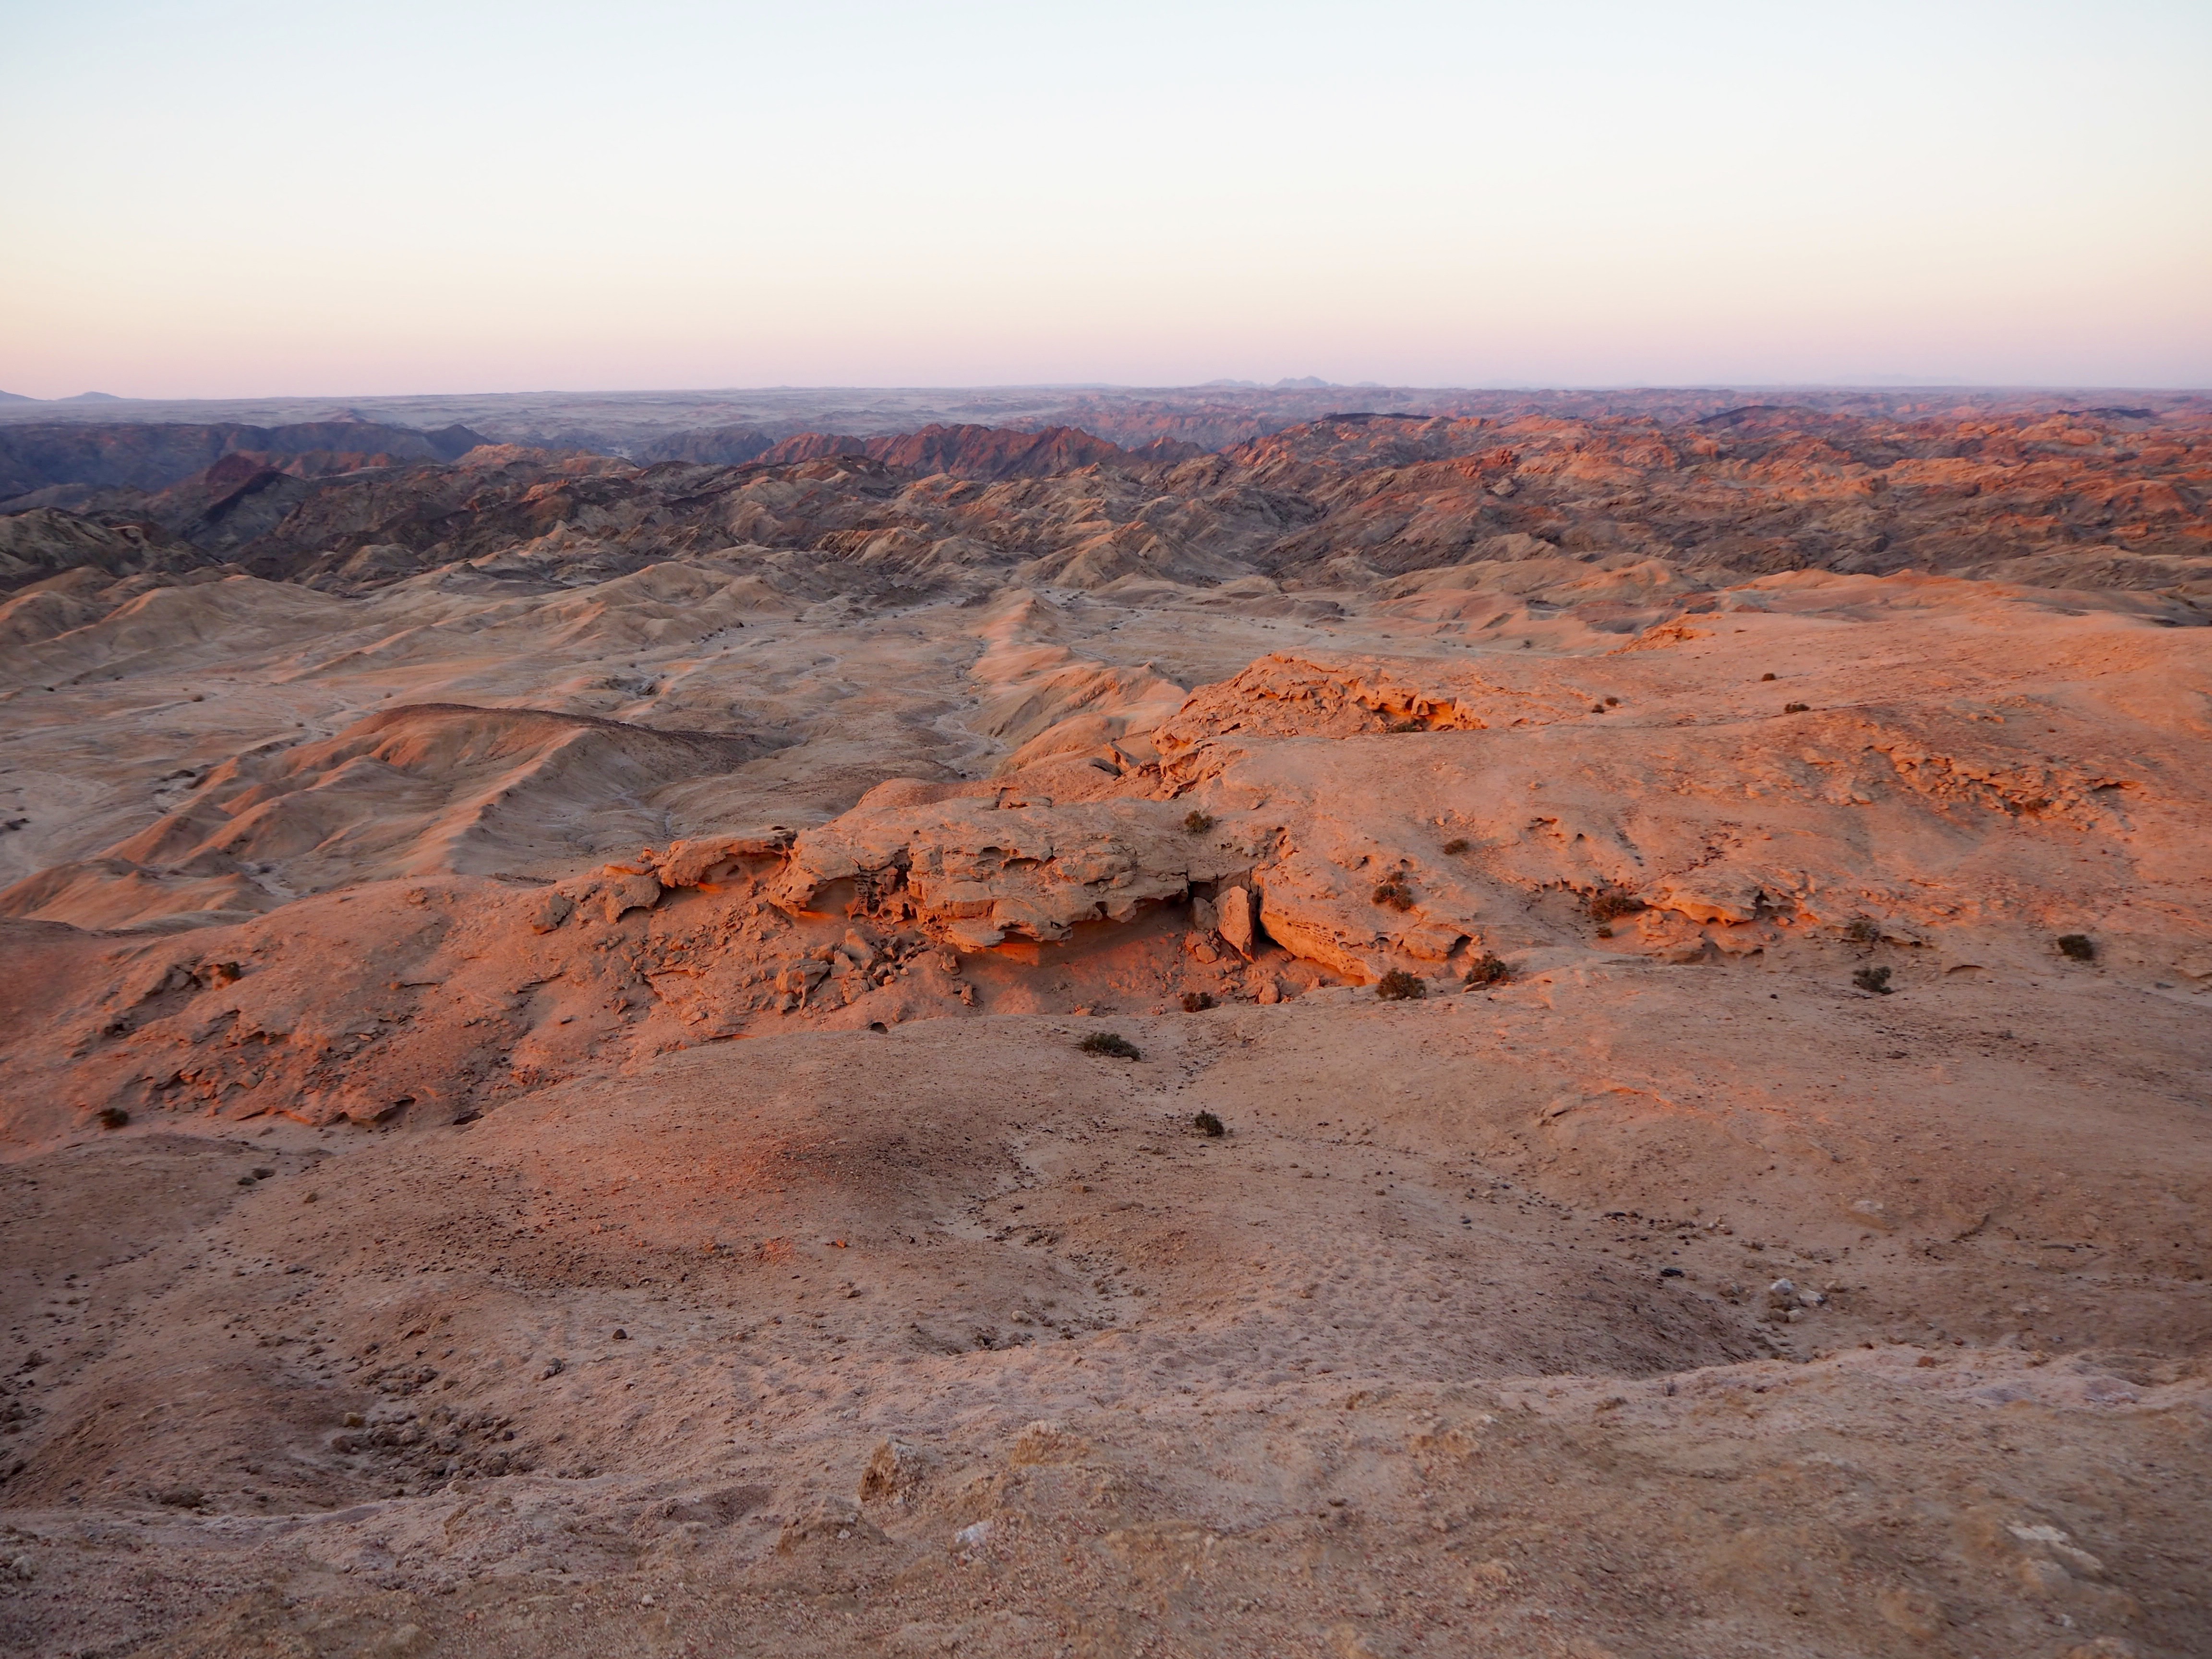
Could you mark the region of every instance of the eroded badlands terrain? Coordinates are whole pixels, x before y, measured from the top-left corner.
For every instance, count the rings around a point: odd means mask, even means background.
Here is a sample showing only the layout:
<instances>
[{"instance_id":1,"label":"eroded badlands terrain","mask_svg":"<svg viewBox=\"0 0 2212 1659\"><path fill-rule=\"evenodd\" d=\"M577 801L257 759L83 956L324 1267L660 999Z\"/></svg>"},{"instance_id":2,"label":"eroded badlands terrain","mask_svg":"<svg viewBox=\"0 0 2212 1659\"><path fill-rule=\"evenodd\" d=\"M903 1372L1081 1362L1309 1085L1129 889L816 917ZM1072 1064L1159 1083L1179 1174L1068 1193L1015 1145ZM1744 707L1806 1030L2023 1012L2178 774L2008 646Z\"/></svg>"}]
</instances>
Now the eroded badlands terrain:
<instances>
[{"instance_id":1,"label":"eroded badlands terrain","mask_svg":"<svg viewBox=\"0 0 2212 1659\"><path fill-rule=\"evenodd\" d=\"M2177 1659L2212 1650L2212 556L2204 413L2172 399L2149 409L1607 410L1311 421L1230 445L967 426L881 440L783 434L739 462L479 445L450 429L131 440L199 471L37 484L0 508L0 1648L37 1654L1981 1656Z\"/></svg>"}]
</instances>

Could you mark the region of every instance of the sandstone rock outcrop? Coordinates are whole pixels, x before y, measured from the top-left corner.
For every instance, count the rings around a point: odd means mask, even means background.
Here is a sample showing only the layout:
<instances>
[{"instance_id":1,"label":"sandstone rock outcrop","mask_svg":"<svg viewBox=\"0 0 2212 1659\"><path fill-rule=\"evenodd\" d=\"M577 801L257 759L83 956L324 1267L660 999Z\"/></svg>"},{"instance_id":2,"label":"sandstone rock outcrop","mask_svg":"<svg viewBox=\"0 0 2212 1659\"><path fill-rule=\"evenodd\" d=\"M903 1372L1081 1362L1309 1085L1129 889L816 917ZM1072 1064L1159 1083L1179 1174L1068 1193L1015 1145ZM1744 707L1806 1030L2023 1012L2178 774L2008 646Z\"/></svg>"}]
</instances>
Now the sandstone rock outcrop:
<instances>
[{"instance_id":1,"label":"sandstone rock outcrop","mask_svg":"<svg viewBox=\"0 0 2212 1659\"><path fill-rule=\"evenodd\" d=\"M1060 940L1085 921L1129 921L1143 905L1184 900L1194 884L1209 883L1249 864L1249 855L1214 837L1190 833L1170 804L1128 799L1056 806L1001 806L989 800L953 799L923 806L855 811L800 836L769 891L778 902L799 910L852 907L921 924L963 950L983 950L1014 935L1042 941Z\"/></svg>"}]
</instances>

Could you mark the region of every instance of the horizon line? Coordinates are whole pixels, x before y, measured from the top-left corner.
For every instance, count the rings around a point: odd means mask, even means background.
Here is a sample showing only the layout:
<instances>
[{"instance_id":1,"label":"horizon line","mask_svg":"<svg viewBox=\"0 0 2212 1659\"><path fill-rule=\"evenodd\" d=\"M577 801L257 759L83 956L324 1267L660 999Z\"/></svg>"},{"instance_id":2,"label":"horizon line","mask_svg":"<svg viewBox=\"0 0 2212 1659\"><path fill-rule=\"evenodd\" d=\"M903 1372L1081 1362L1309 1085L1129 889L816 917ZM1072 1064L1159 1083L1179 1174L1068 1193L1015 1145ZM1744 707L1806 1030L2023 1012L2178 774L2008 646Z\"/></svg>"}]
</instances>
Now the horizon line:
<instances>
[{"instance_id":1,"label":"horizon line","mask_svg":"<svg viewBox=\"0 0 2212 1659\"><path fill-rule=\"evenodd\" d=\"M0 390L0 413L23 404L197 404L473 398L699 397L812 392L1188 392L1213 390L1243 392L1373 392L1401 395L1461 392L1531 393L1750 392L2142 392L2175 396L2212 395L2212 386L2162 385L2131 382L1799 380L1768 381L1723 380L1656 382L1382 384L1372 382L1291 385L1218 379L1206 381L1170 383L1078 381L939 383L779 383L761 386L544 387L495 391L362 392L272 392L161 395L118 394L94 391L44 398Z\"/></svg>"}]
</instances>

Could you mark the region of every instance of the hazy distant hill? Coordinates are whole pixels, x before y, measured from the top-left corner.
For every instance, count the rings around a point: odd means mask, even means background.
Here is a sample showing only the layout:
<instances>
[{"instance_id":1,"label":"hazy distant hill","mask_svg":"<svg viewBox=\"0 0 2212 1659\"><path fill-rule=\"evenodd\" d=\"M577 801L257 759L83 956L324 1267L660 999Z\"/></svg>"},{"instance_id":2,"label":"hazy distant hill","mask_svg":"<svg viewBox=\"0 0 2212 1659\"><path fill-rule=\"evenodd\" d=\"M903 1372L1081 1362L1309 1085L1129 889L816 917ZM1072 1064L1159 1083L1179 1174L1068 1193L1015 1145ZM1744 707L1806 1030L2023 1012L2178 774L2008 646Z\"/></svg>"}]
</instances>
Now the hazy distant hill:
<instances>
[{"instance_id":1,"label":"hazy distant hill","mask_svg":"<svg viewBox=\"0 0 2212 1659\"><path fill-rule=\"evenodd\" d=\"M72 484L158 490L177 483L232 453L251 453L282 468L313 457L317 463L299 470L317 472L341 471L392 461L450 461L488 440L459 424L434 433L366 422L320 422L270 428L242 424L10 423L0 427L0 501L54 485Z\"/></svg>"},{"instance_id":2,"label":"hazy distant hill","mask_svg":"<svg viewBox=\"0 0 2212 1659\"><path fill-rule=\"evenodd\" d=\"M1071 427L1055 426L1034 433L970 424L932 424L915 432L866 438L823 433L800 434L765 452L763 459L774 463L787 463L851 453L925 474L939 473L988 480L1022 477L1042 477L1106 461L1127 459L1118 445Z\"/></svg>"}]
</instances>

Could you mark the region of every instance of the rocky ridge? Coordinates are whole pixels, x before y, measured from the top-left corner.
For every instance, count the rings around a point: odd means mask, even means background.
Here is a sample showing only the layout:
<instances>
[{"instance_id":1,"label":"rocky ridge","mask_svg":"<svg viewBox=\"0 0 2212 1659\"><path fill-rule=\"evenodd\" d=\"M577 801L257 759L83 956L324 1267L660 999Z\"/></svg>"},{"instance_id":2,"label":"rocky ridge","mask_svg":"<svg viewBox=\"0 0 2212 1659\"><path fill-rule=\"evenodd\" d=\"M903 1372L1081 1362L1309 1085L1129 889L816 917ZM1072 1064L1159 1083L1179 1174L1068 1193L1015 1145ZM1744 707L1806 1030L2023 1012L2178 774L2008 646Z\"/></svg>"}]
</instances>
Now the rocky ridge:
<instances>
[{"instance_id":1,"label":"rocky ridge","mask_svg":"<svg viewBox=\"0 0 2212 1659\"><path fill-rule=\"evenodd\" d=\"M1038 434L950 427L896 439L797 438L738 466L670 461L640 469L615 460L487 447L465 458L307 477L235 454L131 510L0 518L18 583L87 561L156 571L227 562L261 576L356 592L429 569L499 556L509 573L553 584L592 580L671 557L806 553L821 570L943 587L981 576L1094 588L1133 577L1217 584L1255 575L1300 586L1353 585L1551 558L1739 576L1804 568L1965 573L2062 586L2120 586L2201 593L2205 580L2207 441L2200 423L2126 410L1903 422L1790 409L1743 408L1676 425L1644 416L1586 420L1348 416L1309 424L1181 463L1141 459L1061 428ZM92 546L135 538L135 563Z\"/></svg>"}]
</instances>

